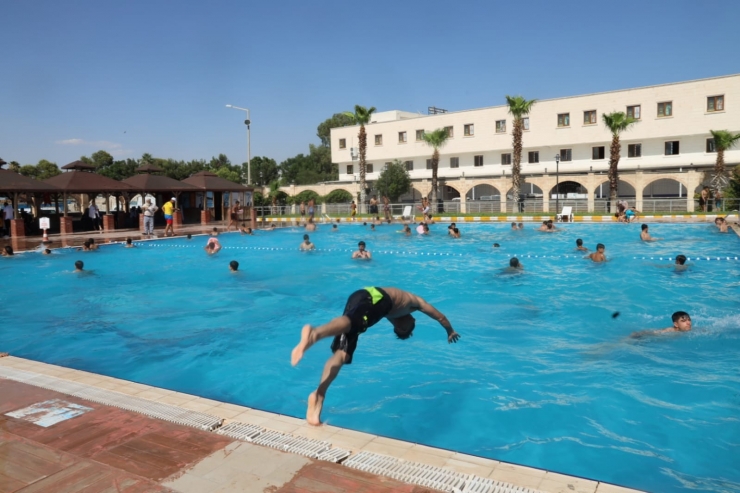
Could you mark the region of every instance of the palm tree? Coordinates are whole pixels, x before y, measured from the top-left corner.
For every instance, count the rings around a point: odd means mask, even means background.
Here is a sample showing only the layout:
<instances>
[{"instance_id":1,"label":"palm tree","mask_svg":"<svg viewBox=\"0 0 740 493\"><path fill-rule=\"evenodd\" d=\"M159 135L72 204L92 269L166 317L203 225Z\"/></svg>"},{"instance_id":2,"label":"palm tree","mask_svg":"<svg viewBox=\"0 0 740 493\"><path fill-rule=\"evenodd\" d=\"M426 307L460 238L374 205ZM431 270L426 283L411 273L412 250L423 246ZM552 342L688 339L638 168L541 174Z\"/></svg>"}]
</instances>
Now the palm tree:
<instances>
[{"instance_id":1,"label":"palm tree","mask_svg":"<svg viewBox=\"0 0 740 493\"><path fill-rule=\"evenodd\" d=\"M361 196L360 200L361 208L364 207L366 192L366 164L365 160L366 156L367 136L365 130L365 124L369 123L372 113L376 111L375 107L366 108L355 104L355 112L346 112L343 114L352 119L353 123L360 125L358 136L359 148L359 158L360 180Z\"/></svg>"},{"instance_id":2,"label":"palm tree","mask_svg":"<svg viewBox=\"0 0 740 493\"><path fill-rule=\"evenodd\" d=\"M424 132L422 137L425 142L434 149L431 162L432 166L432 190L431 195L432 211L436 207L437 201L437 188L438 174L439 152L439 148L443 147L448 139L449 135L445 129L437 129L429 133Z\"/></svg>"},{"instance_id":3,"label":"palm tree","mask_svg":"<svg viewBox=\"0 0 740 493\"><path fill-rule=\"evenodd\" d=\"M617 209L618 175L618 166L620 158L620 133L627 130L639 120L628 116L623 112L613 112L611 113L602 115L602 119L606 127L612 134L612 142L610 148L609 168L608 174L610 189L610 213L614 213Z\"/></svg>"},{"instance_id":4,"label":"palm tree","mask_svg":"<svg viewBox=\"0 0 740 493\"><path fill-rule=\"evenodd\" d=\"M724 152L732 147L740 141L740 133L734 134L725 130L717 130L719 131L710 130L711 135L713 136L715 148L717 155L714 172L713 185L718 189L723 189L727 184L727 179L725 175L725 171Z\"/></svg>"},{"instance_id":5,"label":"palm tree","mask_svg":"<svg viewBox=\"0 0 740 493\"><path fill-rule=\"evenodd\" d=\"M535 104L537 100L526 100L521 96L513 96L505 95L510 114L514 117L512 132L513 140L512 186L512 193L515 203L519 196L522 182L521 177L521 157L522 151L523 117L529 114L533 105Z\"/></svg>"}]
</instances>

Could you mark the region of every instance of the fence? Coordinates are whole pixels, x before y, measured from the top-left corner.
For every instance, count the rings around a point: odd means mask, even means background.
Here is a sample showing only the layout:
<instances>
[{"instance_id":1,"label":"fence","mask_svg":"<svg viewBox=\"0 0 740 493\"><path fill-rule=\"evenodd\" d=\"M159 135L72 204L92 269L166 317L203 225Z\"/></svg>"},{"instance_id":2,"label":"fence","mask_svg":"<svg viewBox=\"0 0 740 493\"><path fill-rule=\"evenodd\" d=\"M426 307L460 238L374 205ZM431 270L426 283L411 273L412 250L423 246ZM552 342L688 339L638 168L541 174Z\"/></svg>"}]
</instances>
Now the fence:
<instances>
[{"instance_id":1,"label":"fence","mask_svg":"<svg viewBox=\"0 0 740 493\"><path fill-rule=\"evenodd\" d=\"M627 198L628 203L645 214L662 213L687 213L687 198L644 198L641 203L635 204L634 199ZM543 214L543 198L530 198L520 202L507 200L505 213ZM721 199L718 205L713 199L704 211L696 199L694 213L726 213L740 210L740 199ZM588 214L588 199L561 199L560 201L549 200L549 214L556 214L558 208L571 207L574 214ZM255 207L258 216L281 217L300 217L298 206L279 205ZM348 217L351 213L351 204L347 203L316 204L314 216L319 218L324 214L333 217ZM467 214L501 214L501 201L470 201L465 204ZM437 211L432 210L432 214L461 214L461 204L458 200L439 202ZM418 204L404 203L390 204L390 211L393 218L401 216L405 207L412 206L412 214L420 215ZM593 214L610 214L610 201L606 199L595 199ZM377 214L380 218L384 218L383 204L379 204Z\"/></svg>"}]
</instances>

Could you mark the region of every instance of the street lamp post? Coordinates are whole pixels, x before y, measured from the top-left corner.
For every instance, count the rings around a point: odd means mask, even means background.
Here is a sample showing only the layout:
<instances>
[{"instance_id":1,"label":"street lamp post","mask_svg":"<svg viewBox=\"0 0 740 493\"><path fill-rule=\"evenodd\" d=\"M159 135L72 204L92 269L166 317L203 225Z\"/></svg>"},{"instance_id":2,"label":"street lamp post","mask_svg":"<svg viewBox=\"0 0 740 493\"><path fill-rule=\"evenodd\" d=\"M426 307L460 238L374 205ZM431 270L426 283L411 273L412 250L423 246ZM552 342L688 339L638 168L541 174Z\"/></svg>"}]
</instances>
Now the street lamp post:
<instances>
[{"instance_id":1,"label":"street lamp post","mask_svg":"<svg viewBox=\"0 0 740 493\"><path fill-rule=\"evenodd\" d=\"M251 186L251 140L250 129L251 125L250 114L250 110L246 108L243 108L227 104L226 107L244 111L247 113L247 117L245 121L247 128L247 159L248 169L247 184Z\"/></svg>"},{"instance_id":2,"label":"street lamp post","mask_svg":"<svg viewBox=\"0 0 740 493\"><path fill-rule=\"evenodd\" d=\"M560 156L561 155L557 154L555 155L556 167L556 219L558 218L560 213L559 204L559 166Z\"/></svg>"}]
</instances>

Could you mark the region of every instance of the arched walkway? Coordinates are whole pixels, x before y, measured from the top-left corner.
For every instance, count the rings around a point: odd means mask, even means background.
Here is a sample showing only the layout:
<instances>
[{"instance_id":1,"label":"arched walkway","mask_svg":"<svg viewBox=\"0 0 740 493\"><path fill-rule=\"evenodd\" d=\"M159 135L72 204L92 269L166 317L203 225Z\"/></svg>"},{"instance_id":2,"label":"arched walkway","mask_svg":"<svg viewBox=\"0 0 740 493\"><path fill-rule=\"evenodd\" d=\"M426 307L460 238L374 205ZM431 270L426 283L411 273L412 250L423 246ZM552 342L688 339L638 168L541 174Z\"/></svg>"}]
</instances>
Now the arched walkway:
<instances>
[{"instance_id":1,"label":"arched walkway","mask_svg":"<svg viewBox=\"0 0 740 493\"><path fill-rule=\"evenodd\" d=\"M507 210L514 212L527 213L536 213L543 212L543 204L544 194L542 189L537 185L531 182L526 181L521 185L519 197L515 200L513 193L513 188L509 188L506 193L506 200L508 204Z\"/></svg>"},{"instance_id":2,"label":"arched walkway","mask_svg":"<svg viewBox=\"0 0 740 493\"><path fill-rule=\"evenodd\" d=\"M480 200L491 201L500 201L500 191L494 186L487 184L479 184L469 189L466 194L466 201L476 201Z\"/></svg>"}]
</instances>

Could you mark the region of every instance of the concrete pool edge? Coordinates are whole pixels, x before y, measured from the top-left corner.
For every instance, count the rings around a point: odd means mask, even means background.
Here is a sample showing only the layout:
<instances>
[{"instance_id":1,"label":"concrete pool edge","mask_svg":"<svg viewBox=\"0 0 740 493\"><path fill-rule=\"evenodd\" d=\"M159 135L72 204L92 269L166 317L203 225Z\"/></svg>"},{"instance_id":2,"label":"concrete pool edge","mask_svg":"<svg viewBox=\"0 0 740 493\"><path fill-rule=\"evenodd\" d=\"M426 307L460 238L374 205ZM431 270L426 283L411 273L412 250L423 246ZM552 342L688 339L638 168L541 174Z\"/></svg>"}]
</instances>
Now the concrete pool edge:
<instances>
[{"instance_id":1,"label":"concrete pool edge","mask_svg":"<svg viewBox=\"0 0 740 493\"><path fill-rule=\"evenodd\" d=\"M335 447L345 448L353 453L366 452L388 456L407 462L419 463L460 473L504 482L519 487L536 489L543 492L556 493L584 492L593 493L635 493L635 490L593 480L560 474L555 472L488 459L337 427L326 425L317 428L307 425L304 420L154 387L92 373L11 356L0 357L0 366L35 374L48 376L100 389L111 390L139 398L179 407L189 411L214 415L224 420L223 425L235 422L250 424L299 437L329 441Z\"/></svg>"}]
</instances>

